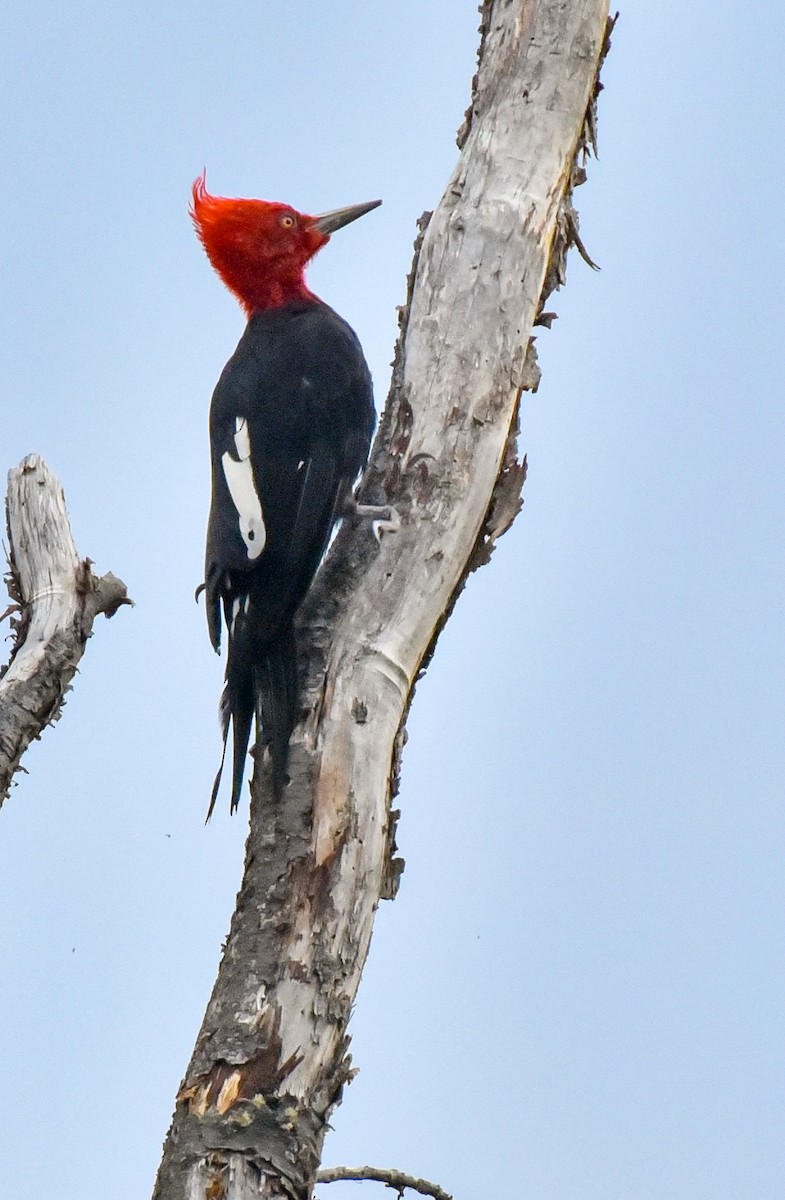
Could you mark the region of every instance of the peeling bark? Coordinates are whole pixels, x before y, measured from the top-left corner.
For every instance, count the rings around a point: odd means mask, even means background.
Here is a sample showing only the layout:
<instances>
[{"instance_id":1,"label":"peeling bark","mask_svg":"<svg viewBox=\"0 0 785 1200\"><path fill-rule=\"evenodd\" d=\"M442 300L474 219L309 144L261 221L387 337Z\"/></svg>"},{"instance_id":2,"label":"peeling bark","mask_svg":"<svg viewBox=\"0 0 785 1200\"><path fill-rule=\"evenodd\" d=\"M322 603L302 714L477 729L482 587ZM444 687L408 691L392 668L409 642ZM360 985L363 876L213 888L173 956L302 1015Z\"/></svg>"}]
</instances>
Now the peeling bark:
<instances>
[{"instance_id":1,"label":"peeling bark","mask_svg":"<svg viewBox=\"0 0 785 1200\"><path fill-rule=\"evenodd\" d=\"M8 592L12 602L4 616L10 615L14 638L10 661L0 672L0 805L6 800L13 776L29 743L40 735L45 726L59 719L65 697L99 612L111 617L122 604L130 604L124 583L110 573L98 578L92 572L90 559L80 559L74 544L60 484L40 457L31 455L8 474L7 525L9 544Z\"/></svg>"},{"instance_id":2,"label":"peeling bark","mask_svg":"<svg viewBox=\"0 0 785 1200\"><path fill-rule=\"evenodd\" d=\"M542 309L551 290L564 282L564 258L579 233L570 192L584 177L582 162L594 141L598 68L607 44L606 0L490 0L482 6L481 46L471 105L458 138L462 154L437 210L422 218L388 399L360 499L394 504L402 526L377 548L367 529L345 525L300 614L304 715L292 741L290 783L277 806L272 797L268 762L256 761L244 878L214 991L180 1092L154 1195L156 1200L216 1200L273 1197L303 1200L311 1193L327 1122L352 1071L346 1030L381 896L394 897L403 863L395 857L393 797L397 791L406 716L414 687L468 574L486 561L520 509L525 467L516 450L520 397L540 379L530 331L554 318Z\"/></svg>"}]
</instances>

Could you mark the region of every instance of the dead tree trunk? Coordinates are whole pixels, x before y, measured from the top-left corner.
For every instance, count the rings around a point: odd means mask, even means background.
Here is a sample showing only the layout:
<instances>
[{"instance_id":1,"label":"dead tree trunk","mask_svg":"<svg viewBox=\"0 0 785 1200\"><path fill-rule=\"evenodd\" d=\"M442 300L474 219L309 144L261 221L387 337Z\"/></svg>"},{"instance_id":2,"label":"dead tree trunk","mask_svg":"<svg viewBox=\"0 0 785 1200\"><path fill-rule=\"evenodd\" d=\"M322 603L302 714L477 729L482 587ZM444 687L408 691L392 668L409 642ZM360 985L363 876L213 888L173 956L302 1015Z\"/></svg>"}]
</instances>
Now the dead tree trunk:
<instances>
[{"instance_id":1,"label":"dead tree trunk","mask_svg":"<svg viewBox=\"0 0 785 1200\"><path fill-rule=\"evenodd\" d=\"M74 543L59 482L39 457L31 454L9 473L6 511L9 548L8 590L13 603L5 615L12 615L14 642L9 663L0 672L0 807L8 795L13 776L29 743L39 736L46 725L58 719L65 696L92 631L93 623L99 612L111 617L120 605L129 603L125 585L111 573L99 578L92 573L90 559L80 559Z\"/></svg>"},{"instance_id":2,"label":"dead tree trunk","mask_svg":"<svg viewBox=\"0 0 785 1200\"><path fill-rule=\"evenodd\" d=\"M265 1196L304 1200L313 1188L327 1121L351 1072L346 1026L367 953L378 899L394 895L401 863L393 858L395 814L390 812L411 692L468 573L484 562L518 511L525 468L515 457L518 409L522 389L536 387L538 373L530 332L542 315L543 300L564 278L564 255L579 238L570 192L584 177L578 161L593 144L598 71L606 41L607 0L489 0L483 5L478 73L460 139L461 156L436 213L422 221L389 398L363 489L363 500L392 502L402 518L401 529L377 547L366 529L343 528L302 613L305 715L293 739L290 784L278 806L272 800L266 763L256 762L244 879L214 991L179 1095L154 1194L156 1200L248 1200Z\"/></svg>"}]
</instances>

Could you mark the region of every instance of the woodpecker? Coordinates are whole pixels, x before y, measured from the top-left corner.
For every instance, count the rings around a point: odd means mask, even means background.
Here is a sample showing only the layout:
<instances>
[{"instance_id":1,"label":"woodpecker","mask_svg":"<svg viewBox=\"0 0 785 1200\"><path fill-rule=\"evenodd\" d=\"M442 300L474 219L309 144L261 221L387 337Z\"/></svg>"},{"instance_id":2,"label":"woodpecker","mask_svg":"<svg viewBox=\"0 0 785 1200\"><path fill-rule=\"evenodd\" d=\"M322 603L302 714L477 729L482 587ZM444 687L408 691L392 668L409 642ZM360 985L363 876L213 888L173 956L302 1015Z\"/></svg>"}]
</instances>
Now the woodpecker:
<instances>
[{"instance_id":1,"label":"woodpecker","mask_svg":"<svg viewBox=\"0 0 785 1200\"><path fill-rule=\"evenodd\" d=\"M238 806L254 716L261 744L270 748L274 789L278 797L286 783L289 739L297 717L297 658L293 619L307 592L335 525L351 503L353 486L367 459L375 418L370 373L357 337L347 322L306 287L305 266L337 230L380 205L379 199L311 217L281 203L209 195L204 173L193 183L191 216L210 263L245 311L248 324L214 391L210 411L212 494L207 533L204 584L208 630L213 649L220 653L222 608L227 632L227 663L220 709L224 748L206 819L213 813L224 763L230 722L233 730L232 813Z\"/></svg>"}]
</instances>

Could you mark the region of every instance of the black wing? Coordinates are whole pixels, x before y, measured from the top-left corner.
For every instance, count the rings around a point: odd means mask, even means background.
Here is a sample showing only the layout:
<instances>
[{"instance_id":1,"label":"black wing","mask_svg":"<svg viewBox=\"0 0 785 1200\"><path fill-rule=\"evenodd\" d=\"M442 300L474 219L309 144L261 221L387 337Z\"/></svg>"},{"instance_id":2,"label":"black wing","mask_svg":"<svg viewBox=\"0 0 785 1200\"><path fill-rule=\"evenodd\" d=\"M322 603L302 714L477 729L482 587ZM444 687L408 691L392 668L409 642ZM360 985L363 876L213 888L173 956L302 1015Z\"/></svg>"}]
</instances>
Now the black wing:
<instances>
[{"instance_id":1,"label":"black wing","mask_svg":"<svg viewBox=\"0 0 785 1200\"><path fill-rule=\"evenodd\" d=\"M370 376L357 338L347 324L325 305L315 301L255 315L216 387L211 410L212 499L206 551L206 580L211 640L217 649L220 636L219 596L223 599L229 625L237 597L253 591L259 616L258 639L263 642L296 610L311 583L344 500L366 460L374 419Z\"/></svg>"}]
</instances>

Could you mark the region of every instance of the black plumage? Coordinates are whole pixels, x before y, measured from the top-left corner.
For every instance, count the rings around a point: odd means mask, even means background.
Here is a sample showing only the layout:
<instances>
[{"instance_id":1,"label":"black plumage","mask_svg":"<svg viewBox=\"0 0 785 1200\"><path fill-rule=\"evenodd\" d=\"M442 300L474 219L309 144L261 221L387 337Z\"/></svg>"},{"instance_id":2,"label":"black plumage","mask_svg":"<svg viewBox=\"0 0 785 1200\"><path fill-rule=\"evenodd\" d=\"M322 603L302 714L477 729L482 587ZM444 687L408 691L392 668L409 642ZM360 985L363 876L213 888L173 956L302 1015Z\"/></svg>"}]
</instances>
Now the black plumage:
<instances>
[{"instance_id":1,"label":"black plumage","mask_svg":"<svg viewBox=\"0 0 785 1200\"><path fill-rule=\"evenodd\" d=\"M293 618L313 578L356 479L366 461L374 422L371 378L359 341L350 326L328 306L312 296L253 314L213 393L210 417L212 500L207 534L205 581L208 628L214 649L220 650L222 612L227 631L226 682L221 704L225 756L229 723L233 728L232 811L238 806L253 718L271 752L274 785L278 794L285 785L289 739L297 717L297 662ZM213 788L208 819L216 800L223 759Z\"/></svg>"}]
</instances>

